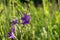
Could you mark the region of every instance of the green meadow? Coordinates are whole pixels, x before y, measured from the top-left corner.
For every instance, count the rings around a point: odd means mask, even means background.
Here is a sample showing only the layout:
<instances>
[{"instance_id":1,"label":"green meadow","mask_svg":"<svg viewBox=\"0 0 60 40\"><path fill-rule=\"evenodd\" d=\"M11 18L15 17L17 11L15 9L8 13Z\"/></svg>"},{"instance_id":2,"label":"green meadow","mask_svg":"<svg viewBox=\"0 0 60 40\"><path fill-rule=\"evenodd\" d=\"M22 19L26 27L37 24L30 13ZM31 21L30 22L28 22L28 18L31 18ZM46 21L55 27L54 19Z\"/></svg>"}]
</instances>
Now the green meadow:
<instances>
[{"instance_id":1,"label":"green meadow","mask_svg":"<svg viewBox=\"0 0 60 40\"><path fill-rule=\"evenodd\" d=\"M13 40L8 37L8 32L10 32L12 27L11 25L11 21L16 17L17 17L19 22L16 27L16 33L15 31L16 40L60 40L60 0L58 0L58 4L56 4L56 2L57 1L53 0L52 3L47 0L42 0L42 5L40 5L37 7L35 7L33 1L31 0L29 4L30 4L30 7L28 8L26 3L24 3L24 4L19 1L21 0L0 0L0 40ZM25 26L24 28L23 25L20 23L22 22L21 17L22 17L24 13L29 13L31 15L31 19L30 24L26 25ZM21 12L22 12L22 13L21 14Z\"/></svg>"}]
</instances>

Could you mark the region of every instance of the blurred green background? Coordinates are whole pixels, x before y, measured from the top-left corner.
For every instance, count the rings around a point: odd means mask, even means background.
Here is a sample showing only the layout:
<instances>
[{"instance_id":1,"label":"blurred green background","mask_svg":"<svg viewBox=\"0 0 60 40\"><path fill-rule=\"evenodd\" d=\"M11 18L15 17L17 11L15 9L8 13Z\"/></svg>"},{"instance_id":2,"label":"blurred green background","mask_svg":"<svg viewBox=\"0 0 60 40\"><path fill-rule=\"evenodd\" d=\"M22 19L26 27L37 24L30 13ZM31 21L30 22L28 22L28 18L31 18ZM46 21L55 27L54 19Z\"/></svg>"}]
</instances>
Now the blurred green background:
<instances>
[{"instance_id":1,"label":"blurred green background","mask_svg":"<svg viewBox=\"0 0 60 40\"><path fill-rule=\"evenodd\" d=\"M11 26L12 28L10 21L11 23L12 18L13 20L15 16L16 17L20 20L19 21L19 23L16 28L17 29L15 35L17 39L15 40L60 40L60 0L0 0L0 40L10 40L12 39L8 38L8 32L12 31L11 30ZM25 26L27 27L22 27L21 23L20 25L21 20L20 19L21 19L21 15L18 13L22 12L23 15L25 12L30 12L31 18L31 24L27 25ZM19 35L21 35L20 31L22 30L22 37Z\"/></svg>"}]
</instances>

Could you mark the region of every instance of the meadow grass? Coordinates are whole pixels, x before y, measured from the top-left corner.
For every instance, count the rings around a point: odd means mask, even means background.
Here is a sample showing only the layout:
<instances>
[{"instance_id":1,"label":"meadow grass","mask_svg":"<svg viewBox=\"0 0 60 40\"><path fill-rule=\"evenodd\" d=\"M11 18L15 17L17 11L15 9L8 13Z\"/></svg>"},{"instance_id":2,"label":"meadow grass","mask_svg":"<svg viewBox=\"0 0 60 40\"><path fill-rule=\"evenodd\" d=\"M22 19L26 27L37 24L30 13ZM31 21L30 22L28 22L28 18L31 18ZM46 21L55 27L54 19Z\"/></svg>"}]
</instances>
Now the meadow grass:
<instances>
[{"instance_id":1,"label":"meadow grass","mask_svg":"<svg viewBox=\"0 0 60 40\"><path fill-rule=\"evenodd\" d=\"M11 23L11 19L12 21L16 16L19 20L19 22L16 28L17 29L15 35L17 39L18 40L60 40L60 6L58 2L58 6L55 2L54 0L53 3L48 2L48 0L43 0L43 6L40 6L37 8L36 9L32 1L30 3L30 8L28 9L26 4L22 4L22 3L18 1L20 0L6 0L8 1L4 0L0 0L0 40L10 40L12 39L8 38L8 32L12 31L11 30L11 26L12 28L10 21ZM24 12L30 12L31 18L31 23L27 25L24 27L22 26L21 22L21 18L24 13L26 13ZM18 13L21 12L22 12L22 15L20 14ZM22 31L22 33L19 32ZM31 11L29 11L29 10L30 10Z\"/></svg>"}]
</instances>

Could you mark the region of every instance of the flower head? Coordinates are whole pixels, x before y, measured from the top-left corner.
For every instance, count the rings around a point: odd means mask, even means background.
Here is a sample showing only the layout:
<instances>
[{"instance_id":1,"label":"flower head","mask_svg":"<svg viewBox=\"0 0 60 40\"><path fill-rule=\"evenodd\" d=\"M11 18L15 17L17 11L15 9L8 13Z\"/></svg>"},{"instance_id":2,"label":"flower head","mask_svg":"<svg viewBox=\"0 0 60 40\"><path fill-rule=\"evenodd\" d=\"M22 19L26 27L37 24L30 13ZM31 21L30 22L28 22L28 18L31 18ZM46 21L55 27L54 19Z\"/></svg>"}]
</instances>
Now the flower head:
<instances>
[{"instance_id":1,"label":"flower head","mask_svg":"<svg viewBox=\"0 0 60 40\"><path fill-rule=\"evenodd\" d=\"M12 25L18 24L18 19L14 19L13 21L12 19Z\"/></svg>"},{"instance_id":2,"label":"flower head","mask_svg":"<svg viewBox=\"0 0 60 40\"><path fill-rule=\"evenodd\" d=\"M9 34L8 32L9 38L16 38L13 32L9 32Z\"/></svg>"},{"instance_id":3,"label":"flower head","mask_svg":"<svg viewBox=\"0 0 60 40\"><path fill-rule=\"evenodd\" d=\"M26 24L30 24L30 22L31 16L26 14L25 13L23 18L22 16L22 22L23 20L22 24L24 25Z\"/></svg>"},{"instance_id":4,"label":"flower head","mask_svg":"<svg viewBox=\"0 0 60 40\"><path fill-rule=\"evenodd\" d=\"M15 27L12 27L12 31L14 34L16 30Z\"/></svg>"}]
</instances>

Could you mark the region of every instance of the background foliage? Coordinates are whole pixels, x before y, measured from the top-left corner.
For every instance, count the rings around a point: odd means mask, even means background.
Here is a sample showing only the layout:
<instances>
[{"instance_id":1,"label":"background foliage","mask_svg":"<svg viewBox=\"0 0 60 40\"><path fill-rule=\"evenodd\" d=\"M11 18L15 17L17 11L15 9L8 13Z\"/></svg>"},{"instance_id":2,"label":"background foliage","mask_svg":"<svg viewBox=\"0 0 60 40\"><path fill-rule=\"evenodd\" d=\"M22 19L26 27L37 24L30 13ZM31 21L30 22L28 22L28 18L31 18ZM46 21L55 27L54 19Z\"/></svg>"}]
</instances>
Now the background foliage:
<instances>
[{"instance_id":1,"label":"background foliage","mask_svg":"<svg viewBox=\"0 0 60 40\"><path fill-rule=\"evenodd\" d=\"M16 28L17 29L15 35L17 38L17 40L60 40L60 2L59 4L60 0L58 0L58 2L55 0L43 0L39 2L35 2L40 0L31 0L28 2L25 1L24 3L24 0L23 1L23 2L20 0L0 0L0 40L12 40L8 38L8 32L11 31L11 23L10 23L13 18L14 20L14 17L17 17L19 20L19 23ZM31 18L31 24L27 25L25 26L27 27L22 27L21 23L20 25L21 20L20 19L21 19L21 15L18 13L22 12L22 16L25 12L30 12ZM22 29L22 37L20 37L21 33L20 32ZM27 6L29 6L26 4L30 4L30 5L29 9Z\"/></svg>"}]
</instances>

